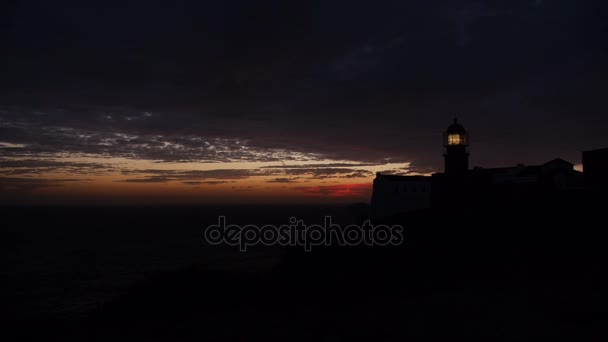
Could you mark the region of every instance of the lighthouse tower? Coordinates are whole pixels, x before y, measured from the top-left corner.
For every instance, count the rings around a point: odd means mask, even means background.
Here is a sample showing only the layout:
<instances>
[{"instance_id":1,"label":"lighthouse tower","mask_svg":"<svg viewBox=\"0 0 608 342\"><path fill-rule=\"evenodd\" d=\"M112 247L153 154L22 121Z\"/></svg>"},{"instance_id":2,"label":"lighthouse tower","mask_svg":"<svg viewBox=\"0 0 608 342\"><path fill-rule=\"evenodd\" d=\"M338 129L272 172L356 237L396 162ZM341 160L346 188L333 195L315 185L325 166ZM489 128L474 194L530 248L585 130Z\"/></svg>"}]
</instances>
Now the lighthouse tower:
<instances>
[{"instance_id":1,"label":"lighthouse tower","mask_svg":"<svg viewBox=\"0 0 608 342\"><path fill-rule=\"evenodd\" d=\"M444 156L445 166L444 171L447 177L459 176L463 176L467 173L469 166L469 154L468 149L469 139L468 134L464 127L460 125L457 118L455 118L453 123L446 130L443 137L445 150Z\"/></svg>"}]
</instances>

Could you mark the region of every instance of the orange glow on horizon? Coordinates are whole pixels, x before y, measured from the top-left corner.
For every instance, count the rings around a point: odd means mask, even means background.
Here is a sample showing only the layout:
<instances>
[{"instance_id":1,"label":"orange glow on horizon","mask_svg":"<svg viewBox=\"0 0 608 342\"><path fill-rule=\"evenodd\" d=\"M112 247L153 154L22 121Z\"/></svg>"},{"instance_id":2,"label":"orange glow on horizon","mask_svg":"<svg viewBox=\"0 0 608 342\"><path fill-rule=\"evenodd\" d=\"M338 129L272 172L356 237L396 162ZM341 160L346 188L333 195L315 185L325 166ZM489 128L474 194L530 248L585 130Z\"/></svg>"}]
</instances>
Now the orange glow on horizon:
<instances>
[{"instance_id":1,"label":"orange glow on horizon","mask_svg":"<svg viewBox=\"0 0 608 342\"><path fill-rule=\"evenodd\" d=\"M409 167L409 163L369 164L351 161L321 160L298 162L235 162L213 163L169 163L147 160L132 160L121 158L102 158L91 156L61 156L50 160L79 165L98 165L103 162L105 167L52 169L45 173L33 167L29 173L26 167L7 169L7 175L0 175L0 202L7 203L51 204L60 203L86 204L141 203L189 203L193 204L234 203L310 203L320 202L341 203L366 202L370 200L372 183L376 172L390 170L401 172Z\"/></svg>"}]
</instances>

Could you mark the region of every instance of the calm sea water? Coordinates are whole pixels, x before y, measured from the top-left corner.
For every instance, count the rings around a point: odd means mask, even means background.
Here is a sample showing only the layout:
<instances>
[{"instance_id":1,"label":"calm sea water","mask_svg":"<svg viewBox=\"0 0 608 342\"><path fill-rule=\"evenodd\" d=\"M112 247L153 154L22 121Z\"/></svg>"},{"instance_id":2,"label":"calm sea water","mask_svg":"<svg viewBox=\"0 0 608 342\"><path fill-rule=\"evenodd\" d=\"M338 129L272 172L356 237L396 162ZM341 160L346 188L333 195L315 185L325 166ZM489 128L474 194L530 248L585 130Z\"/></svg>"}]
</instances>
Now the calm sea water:
<instances>
[{"instance_id":1,"label":"calm sea water","mask_svg":"<svg viewBox=\"0 0 608 342\"><path fill-rule=\"evenodd\" d=\"M2 294L4 305L3 314L14 319L24 319L46 317L78 317L124 293L135 283L158 273L194 268L217 270L228 272L244 272L259 273L268 272L281 262L283 248L253 248L245 254L230 246L210 246L205 244L203 238L204 229L217 221L217 216L224 215L231 224L286 224L293 215L308 224L322 223L324 215L331 215L337 223L350 224L366 214L363 207L339 207L317 206L293 207L236 207L67 207L1 208L2 219L0 256L2 260L0 269L4 290Z\"/></svg>"}]
</instances>

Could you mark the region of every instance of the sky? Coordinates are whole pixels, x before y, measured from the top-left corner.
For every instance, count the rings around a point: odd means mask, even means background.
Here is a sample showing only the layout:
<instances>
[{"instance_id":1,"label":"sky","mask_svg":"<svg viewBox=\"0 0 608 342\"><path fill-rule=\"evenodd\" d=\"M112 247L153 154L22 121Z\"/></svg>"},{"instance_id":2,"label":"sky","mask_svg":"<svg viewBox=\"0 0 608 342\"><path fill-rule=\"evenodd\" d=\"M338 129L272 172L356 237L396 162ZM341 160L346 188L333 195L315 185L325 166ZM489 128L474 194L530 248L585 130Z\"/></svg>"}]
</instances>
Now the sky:
<instances>
[{"instance_id":1,"label":"sky","mask_svg":"<svg viewBox=\"0 0 608 342\"><path fill-rule=\"evenodd\" d=\"M125 204L154 203L343 203L369 201L375 172L417 175L443 171L442 133L456 114L470 133L471 166L491 167L541 163L559 157L580 165L583 150L608 147L608 62L606 2L575 0L515 0L493 1L451 0L333 1L235 0L215 1L11 0L0 3L0 203L40 204L73 203Z\"/></svg>"}]
</instances>

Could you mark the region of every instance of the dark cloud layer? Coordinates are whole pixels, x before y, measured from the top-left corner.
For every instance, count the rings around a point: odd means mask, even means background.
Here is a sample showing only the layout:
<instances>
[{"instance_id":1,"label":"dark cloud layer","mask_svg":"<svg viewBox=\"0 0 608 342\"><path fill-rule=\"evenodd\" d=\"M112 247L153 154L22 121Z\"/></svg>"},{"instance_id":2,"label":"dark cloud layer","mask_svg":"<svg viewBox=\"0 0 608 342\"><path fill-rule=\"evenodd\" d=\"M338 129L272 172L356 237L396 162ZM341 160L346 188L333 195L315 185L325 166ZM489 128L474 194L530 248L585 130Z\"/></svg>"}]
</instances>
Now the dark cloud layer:
<instances>
[{"instance_id":1,"label":"dark cloud layer","mask_svg":"<svg viewBox=\"0 0 608 342\"><path fill-rule=\"evenodd\" d=\"M192 161L275 161L289 159L328 158L366 162L411 161L416 170L440 169L441 163L441 131L458 111L471 134L473 164L489 165L539 162L559 156L579 163L581 150L608 145L605 92L608 86L606 1L536 0L487 1L460 0L420 1L280 1L126 1L16 0L0 5L0 142L24 145L17 148L0 146L0 156L35 156L41 153L82 153L173 162ZM183 175L149 175L148 181L193 180ZM298 176L300 171L289 169L280 178ZM341 174L345 177L363 176L359 171ZM326 176L318 170L317 179Z\"/></svg>"},{"instance_id":2,"label":"dark cloud layer","mask_svg":"<svg viewBox=\"0 0 608 342\"><path fill-rule=\"evenodd\" d=\"M43 179L37 178L15 177L0 177L0 193L20 193L27 192L38 189L42 188L62 186L67 182L79 182L88 181L91 179Z\"/></svg>"},{"instance_id":3,"label":"dark cloud layer","mask_svg":"<svg viewBox=\"0 0 608 342\"><path fill-rule=\"evenodd\" d=\"M70 162L53 160L37 159L26 159L20 160L0 159L0 169L3 175L11 175L9 176L29 174L30 175L35 174L42 175L50 173L79 174L86 174L90 176L95 175L101 175L114 170L112 167L99 163Z\"/></svg>"},{"instance_id":4,"label":"dark cloud layer","mask_svg":"<svg viewBox=\"0 0 608 342\"><path fill-rule=\"evenodd\" d=\"M339 178L364 178L372 175L371 171L346 168L325 168L321 167L313 168L307 168L298 167L291 169L278 168L240 169L187 170L160 170L156 169L138 170L123 170L122 175L133 177L120 180L120 182L137 183L165 183L179 180L182 184L193 185L209 184L213 185L226 183L258 176L273 176L277 177L266 181L269 183L298 183L305 180Z\"/></svg>"}]
</instances>

